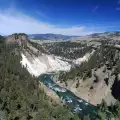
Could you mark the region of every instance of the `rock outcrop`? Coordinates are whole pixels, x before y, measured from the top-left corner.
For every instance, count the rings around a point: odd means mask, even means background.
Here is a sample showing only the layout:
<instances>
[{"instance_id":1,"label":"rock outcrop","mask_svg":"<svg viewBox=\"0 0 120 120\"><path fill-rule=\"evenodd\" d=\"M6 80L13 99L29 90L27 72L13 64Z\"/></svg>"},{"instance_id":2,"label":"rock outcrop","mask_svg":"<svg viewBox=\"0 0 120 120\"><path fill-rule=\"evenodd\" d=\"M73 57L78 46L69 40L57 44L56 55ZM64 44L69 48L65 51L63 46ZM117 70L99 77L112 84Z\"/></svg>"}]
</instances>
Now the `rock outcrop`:
<instances>
[{"instance_id":1,"label":"rock outcrop","mask_svg":"<svg viewBox=\"0 0 120 120\"><path fill-rule=\"evenodd\" d=\"M12 43L16 44L17 43L21 46L22 45L26 46L27 45L28 37L27 35L23 33L18 33L20 34L14 33L16 34L13 34L7 37L7 43Z\"/></svg>"}]
</instances>

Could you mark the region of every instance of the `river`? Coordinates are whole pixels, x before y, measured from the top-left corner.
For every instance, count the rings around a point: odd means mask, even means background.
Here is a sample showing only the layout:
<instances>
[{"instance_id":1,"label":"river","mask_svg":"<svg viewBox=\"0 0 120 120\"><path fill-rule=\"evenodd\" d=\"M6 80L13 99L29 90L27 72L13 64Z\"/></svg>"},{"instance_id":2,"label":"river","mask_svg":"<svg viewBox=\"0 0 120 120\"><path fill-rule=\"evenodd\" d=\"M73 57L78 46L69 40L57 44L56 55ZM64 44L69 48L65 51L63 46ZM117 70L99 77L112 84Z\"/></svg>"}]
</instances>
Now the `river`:
<instances>
[{"instance_id":1,"label":"river","mask_svg":"<svg viewBox=\"0 0 120 120\"><path fill-rule=\"evenodd\" d=\"M72 113L76 113L80 115L81 116L87 115L89 114L92 119L95 119L96 117L97 110L96 106L90 104L86 101L78 97L70 91L65 88L61 87L54 82L51 78L51 75L49 74L44 74L40 76L40 81L50 89L54 91L59 97L61 99L62 103L66 105L71 109Z\"/></svg>"}]
</instances>

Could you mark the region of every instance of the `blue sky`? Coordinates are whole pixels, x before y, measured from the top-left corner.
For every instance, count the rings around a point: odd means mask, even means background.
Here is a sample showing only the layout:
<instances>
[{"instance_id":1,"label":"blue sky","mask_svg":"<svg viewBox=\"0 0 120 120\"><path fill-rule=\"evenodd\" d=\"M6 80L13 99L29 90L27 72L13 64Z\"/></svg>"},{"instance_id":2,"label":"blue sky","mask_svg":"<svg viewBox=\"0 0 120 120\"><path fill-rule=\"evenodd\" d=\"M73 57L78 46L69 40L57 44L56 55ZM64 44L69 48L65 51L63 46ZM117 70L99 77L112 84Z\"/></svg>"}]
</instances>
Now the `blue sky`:
<instances>
[{"instance_id":1,"label":"blue sky","mask_svg":"<svg viewBox=\"0 0 120 120\"><path fill-rule=\"evenodd\" d=\"M6 35L7 34L11 34L17 32L24 32L28 34L41 33L54 33L58 34L75 35L85 35L90 34L96 32L115 31L119 31L120 29L120 0L0 0L0 34Z\"/></svg>"}]
</instances>

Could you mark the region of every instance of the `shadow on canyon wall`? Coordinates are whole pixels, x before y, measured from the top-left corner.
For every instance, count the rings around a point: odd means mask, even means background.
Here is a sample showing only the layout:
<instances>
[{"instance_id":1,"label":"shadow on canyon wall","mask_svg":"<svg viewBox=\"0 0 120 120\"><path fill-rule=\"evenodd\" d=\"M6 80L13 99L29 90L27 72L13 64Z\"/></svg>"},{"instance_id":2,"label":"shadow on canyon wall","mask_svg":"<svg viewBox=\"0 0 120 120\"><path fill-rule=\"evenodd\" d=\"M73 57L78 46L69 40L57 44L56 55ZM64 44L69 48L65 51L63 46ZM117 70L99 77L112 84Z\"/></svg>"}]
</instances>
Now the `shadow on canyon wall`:
<instances>
[{"instance_id":1,"label":"shadow on canyon wall","mask_svg":"<svg viewBox=\"0 0 120 120\"><path fill-rule=\"evenodd\" d=\"M113 97L118 100L120 101L120 80L118 79L118 75L116 73L115 77L116 75L115 80L113 86L111 88Z\"/></svg>"}]
</instances>

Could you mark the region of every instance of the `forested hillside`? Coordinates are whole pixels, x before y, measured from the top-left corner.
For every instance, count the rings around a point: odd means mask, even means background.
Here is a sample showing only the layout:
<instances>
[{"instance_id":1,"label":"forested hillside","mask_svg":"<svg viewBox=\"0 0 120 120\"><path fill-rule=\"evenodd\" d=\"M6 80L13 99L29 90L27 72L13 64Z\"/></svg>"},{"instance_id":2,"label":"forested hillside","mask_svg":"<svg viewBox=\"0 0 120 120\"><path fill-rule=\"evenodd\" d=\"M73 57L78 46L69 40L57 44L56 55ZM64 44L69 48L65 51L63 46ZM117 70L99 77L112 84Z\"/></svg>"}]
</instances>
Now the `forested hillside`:
<instances>
[{"instance_id":1,"label":"forested hillside","mask_svg":"<svg viewBox=\"0 0 120 120\"><path fill-rule=\"evenodd\" d=\"M0 116L1 120L92 120L90 115L82 117L72 113L66 105L59 104L53 99L46 95L44 89L40 86L39 79L31 75L25 68L21 66L20 62L22 58L20 53L28 49L25 42L21 44L21 40L25 37L19 37L19 33L17 38L19 38L19 42L10 42L8 43L4 37L0 36ZM88 84L87 88L91 91L97 90L96 89L95 85L103 81L104 85L105 86L109 87L111 83L113 76L114 83L111 87L112 94L118 101L114 105L112 104L108 106L104 100L103 100L101 104L97 105L96 120L102 120L114 118L120 118L120 101L119 103L120 97L119 91L120 83L120 79L119 75L120 71L120 64L119 59L120 61L119 49L114 48L114 47L109 45L108 41L102 41L101 46L97 48L95 52L91 57L88 62L84 62L80 67L76 66L68 72L60 72L59 79L61 83L65 83L66 86L69 86L69 81L74 81L76 89L81 87L81 78L83 82L88 82L87 80L94 78L90 87ZM41 52L45 54L49 53L59 55L63 57L66 57L70 59L74 59L79 57L80 54L82 56L92 49L93 49L91 45L87 47L87 44L80 44L67 42L63 43L45 44L43 46L36 43L31 43L33 42L28 41L31 45L38 49L37 53ZM101 73L109 74L109 76L102 80L99 77L97 72L102 68L104 68ZM54 46L52 50L51 46ZM82 94L82 91L79 93ZM39 54L35 55L38 56ZM11 36L14 37L14 35Z\"/></svg>"},{"instance_id":2,"label":"forested hillside","mask_svg":"<svg viewBox=\"0 0 120 120\"><path fill-rule=\"evenodd\" d=\"M72 42L66 41L68 42L60 42L48 43L44 43L43 45L48 52L48 53L53 54L59 56L61 56L68 59L76 59L80 57L83 57L87 52L91 52L92 48L92 46L87 46L87 45L85 42L84 44Z\"/></svg>"},{"instance_id":3,"label":"forested hillside","mask_svg":"<svg viewBox=\"0 0 120 120\"><path fill-rule=\"evenodd\" d=\"M16 44L5 44L5 39L2 37L0 37L0 41L2 41L0 44L0 118L3 120L76 120L79 118L75 115L74 117L72 114L67 108L57 104L57 103L46 95L43 89L39 88L39 86L38 79L30 75L26 69L22 67L20 63L21 57L20 55L21 47Z\"/></svg>"}]
</instances>

